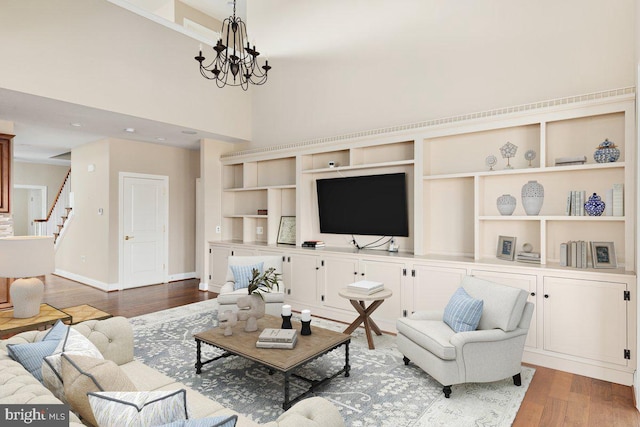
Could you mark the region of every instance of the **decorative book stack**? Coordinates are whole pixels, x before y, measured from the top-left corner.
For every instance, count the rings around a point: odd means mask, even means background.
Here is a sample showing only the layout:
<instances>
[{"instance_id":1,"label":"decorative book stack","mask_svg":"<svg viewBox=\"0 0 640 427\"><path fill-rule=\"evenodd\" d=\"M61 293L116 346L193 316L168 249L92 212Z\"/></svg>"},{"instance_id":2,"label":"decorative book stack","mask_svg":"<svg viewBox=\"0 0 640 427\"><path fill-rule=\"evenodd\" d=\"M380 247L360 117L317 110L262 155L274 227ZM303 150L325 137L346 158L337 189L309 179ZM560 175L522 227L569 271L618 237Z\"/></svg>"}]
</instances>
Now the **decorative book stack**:
<instances>
[{"instance_id":1,"label":"decorative book stack","mask_svg":"<svg viewBox=\"0 0 640 427\"><path fill-rule=\"evenodd\" d=\"M516 260L520 262L523 262L540 264L541 260L540 255L540 253L534 252L519 252L518 254L517 252Z\"/></svg>"},{"instance_id":2,"label":"decorative book stack","mask_svg":"<svg viewBox=\"0 0 640 427\"><path fill-rule=\"evenodd\" d=\"M568 194L565 214L568 216L585 216L584 204L586 203L586 191L582 190L577 191L571 190Z\"/></svg>"},{"instance_id":3,"label":"decorative book stack","mask_svg":"<svg viewBox=\"0 0 640 427\"><path fill-rule=\"evenodd\" d=\"M569 241L560 245L560 265L563 266L579 268L587 268L587 255L588 249L586 241Z\"/></svg>"},{"instance_id":4,"label":"decorative book stack","mask_svg":"<svg viewBox=\"0 0 640 427\"><path fill-rule=\"evenodd\" d=\"M584 164L585 164L587 160L587 156L573 156L571 157L564 157L556 158L555 161L555 166L579 165Z\"/></svg>"},{"instance_id":5,"label":"decorative book stack","mask_svg":"<svg viewBox=\"0 0 640 427\"><path fill-rule=\"evenodd\" d=\"M347 285L347 290L351 292L360 293L364 295L370 295L383 290L384 288L384 284L380 282L366 281L360 281Z\"/></svg>"},{"instance_id":6,"label":"decorative book stack","mask_svg":"<svg viewBox=\"0 0 640 427\"><path fill-rule=\"evenodd\" d=\"M322 241L318 240L309 240L311 241L306 241L302 243L302 247L310 247L314 248L319 247L324 247L325 245L326 244Z\"/></svg>"},{"instance_id":7,"label":"decorative book stack","mask_svg":"<svg viewBox=\"0 0 640 427\"><path fill-rule=\"evenodd\" d=\"M294 329L285 329L265 328L261 333L255 347L262 348L289 349L293 349L297 342L297 331Z\"/></svg>"}]
</instances>

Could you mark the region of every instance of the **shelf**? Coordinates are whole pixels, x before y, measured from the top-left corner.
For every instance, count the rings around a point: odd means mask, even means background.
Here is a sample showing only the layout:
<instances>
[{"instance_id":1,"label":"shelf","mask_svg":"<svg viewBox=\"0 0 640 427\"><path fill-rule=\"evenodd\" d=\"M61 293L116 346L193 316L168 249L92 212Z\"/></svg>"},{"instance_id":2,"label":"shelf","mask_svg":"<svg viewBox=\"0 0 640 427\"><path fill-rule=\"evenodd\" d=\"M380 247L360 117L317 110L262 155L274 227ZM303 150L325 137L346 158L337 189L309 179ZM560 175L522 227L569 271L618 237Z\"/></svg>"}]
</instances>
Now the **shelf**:
<instances>
[{"instance_id":1,"label":"shelf","mask_svg":"<svg viewBox=\"0 0 640 427\"><path fill-rule=\"evenodd\" d=\"M268 217L268 215L262 215L244 214L237 214L233 215L225 215L222 217L227 218L250 218L267 219Z\"/></svg>"},{"instance_id":2,"label":"shelf","mask_svg":"<svg viewBox=\"0 0 640 427\"><path fill-rule=\"evenodd\" d=\"M262 191L272 189L296 189L296 185L294 184L290 184L288 185L267 186L259 187L236 188L231 188L225 189L222 191L228 192L232 192L255 191Z\"/></svg>"},{"instance_id":3,"label":"shelf","mask_svg":"<svg viewBox=\"0 0 640 427\"><path fill-rule=\"evenodd\" d=\"M340 171L356 170L363 169L380 168L384 168L398 166L414 165L414 160L401 160L403 161L385 162L381 163L365 164L349 166L340 166L332 168L328 168L311 169L302 171L303 174L320 173L324 173Z\"/></svg>"},{"instance_id":4,"label":"shelf","mask_svg":"<svg viewBox=\"0 0 640 427\"><path fill-rule=\"evenodd\" d=\"M494 215L496 216L479 216L478 219L482 221L540 221L544 220L549 221L589 221L612 222L625 222L625 216L577 216L555 215L550 215L542 216L538 215L534 216L516 216L512 215L508 216Z\"/></svg>"},{"instance_id":5,"label":"shelf","mask_svg":"<svg viewBox=\"0 0 640 427\"><path fill-rule=\"evenodd\" d=\"M508 169L504 170L484 171L468 173L461 173L437 175L425 176L422 178L425 180L452 179L461 178L486 177L491 177L509 175L536 174L547 173L565 172L588 171L607 169L625 169L625 162L616 162L614 163L599 163L579 165L561 166L553 166L537 168Z\"/></svg>"}]
</instances>

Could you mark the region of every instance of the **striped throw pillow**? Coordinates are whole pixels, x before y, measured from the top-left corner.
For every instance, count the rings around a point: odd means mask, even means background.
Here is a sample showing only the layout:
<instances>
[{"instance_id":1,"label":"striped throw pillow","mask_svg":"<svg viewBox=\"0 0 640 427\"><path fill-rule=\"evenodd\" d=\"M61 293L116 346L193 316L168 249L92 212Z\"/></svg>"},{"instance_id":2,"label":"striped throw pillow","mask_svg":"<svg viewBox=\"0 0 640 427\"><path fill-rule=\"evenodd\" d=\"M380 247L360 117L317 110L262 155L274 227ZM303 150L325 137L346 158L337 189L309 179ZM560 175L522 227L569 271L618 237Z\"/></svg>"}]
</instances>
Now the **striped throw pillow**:
<instances>
[{"instance_id":1,"label":"striped throw pillow","mask_svg":"<svg viewBox=\"0 0 640 427\"><path fill-rule=\"evenodd\" d=\"M248 265L230 265L230 267L234 277L234 290L248 288L249 284L249 280L253 277L252 274L252 269L257 269L261 273L263 272L263 268L264 262Z\"/></svg>"},{"instance_id":2,"label":"striped throw pillow","mask_svg":"<svg viewBox=\"0 0 640 427\"><path fill-rule=\"evenodd\" d=\"M476 330L482 314L483 306L483 300L474 300L461 286L453 295L445 308L443 320L449 326L456 332L463 332Z\"/></svg>"}]
</instances>

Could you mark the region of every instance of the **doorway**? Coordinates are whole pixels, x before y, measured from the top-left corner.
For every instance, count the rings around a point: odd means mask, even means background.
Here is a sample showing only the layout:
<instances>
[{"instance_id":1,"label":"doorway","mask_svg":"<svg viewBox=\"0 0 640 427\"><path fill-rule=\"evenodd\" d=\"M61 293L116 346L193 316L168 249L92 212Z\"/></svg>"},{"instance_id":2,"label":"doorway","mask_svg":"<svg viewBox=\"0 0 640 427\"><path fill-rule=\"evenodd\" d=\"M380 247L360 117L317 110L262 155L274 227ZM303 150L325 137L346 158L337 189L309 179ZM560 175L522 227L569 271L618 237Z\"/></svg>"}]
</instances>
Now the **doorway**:
<instances>
[{"instance_id":1,"label":"doorway","mask_svg":"<svg viewBox=\"0 0 640 427\"><path fill-rule=\"evenodd\" d=\"M12 202L13 207L12 211L13 221L14 235L21 236L27 235L32 236L37 235L37 226L36 219L45 219L47 214L47 186L15 184Z\"/></svg>"},{"instance_id":2,"label":"doorway","mask_svg":"<svg viewBox=\"0 0 640 427\"><path fill-rule=\"evenodd\" d=\"M168 176L162 176L120 172L120 213L119 225L120 281L122 289L168 282Z\"/></svg>"}]
</instances>

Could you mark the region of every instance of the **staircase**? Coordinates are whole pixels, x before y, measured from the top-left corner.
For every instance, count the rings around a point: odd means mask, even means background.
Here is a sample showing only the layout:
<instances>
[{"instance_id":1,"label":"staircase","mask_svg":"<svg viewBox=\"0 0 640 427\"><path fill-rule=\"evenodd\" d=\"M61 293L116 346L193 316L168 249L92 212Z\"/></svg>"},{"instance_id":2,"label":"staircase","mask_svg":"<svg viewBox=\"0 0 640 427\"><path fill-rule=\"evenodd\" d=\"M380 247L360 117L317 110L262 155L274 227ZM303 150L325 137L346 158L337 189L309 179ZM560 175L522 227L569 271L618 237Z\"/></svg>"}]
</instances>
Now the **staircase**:
<instances>
[{"instance_id":1,"label":"staircase","mask_svg":"<svg viewBox=\"0 0 640 427\"><path fill-rule=\"evenodd\" d=\"M47 218L35 220L37 224L36 230L36 234L40 236L54 236L54 242L56 246L64 232L65 228L68 224L73 212L70 199L71 189L71 168L67 174L48 213Z\"/></svg>"}]
</instances>

